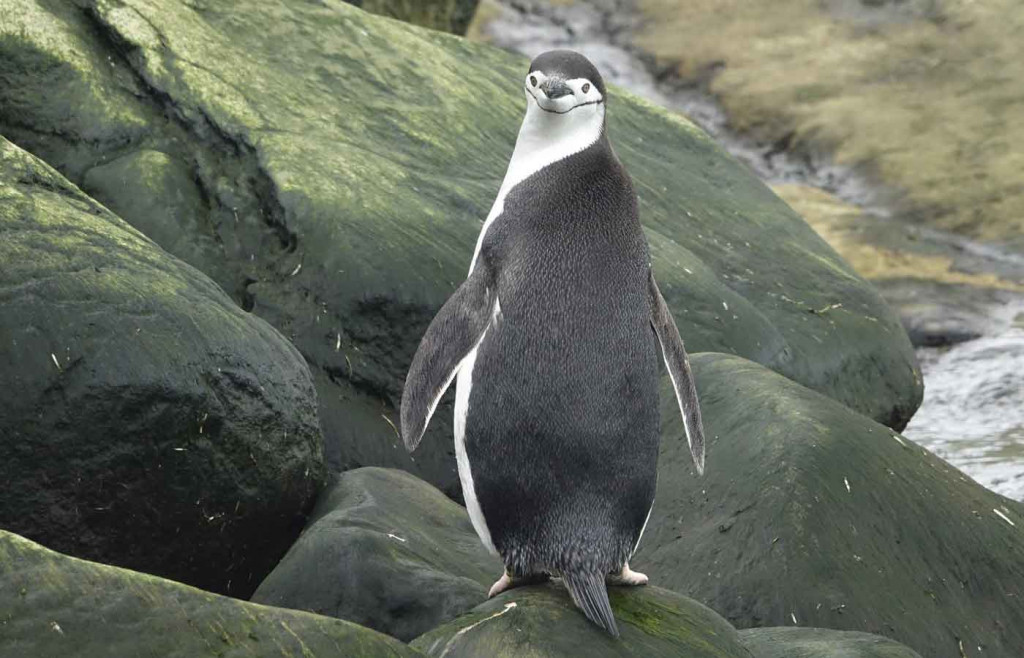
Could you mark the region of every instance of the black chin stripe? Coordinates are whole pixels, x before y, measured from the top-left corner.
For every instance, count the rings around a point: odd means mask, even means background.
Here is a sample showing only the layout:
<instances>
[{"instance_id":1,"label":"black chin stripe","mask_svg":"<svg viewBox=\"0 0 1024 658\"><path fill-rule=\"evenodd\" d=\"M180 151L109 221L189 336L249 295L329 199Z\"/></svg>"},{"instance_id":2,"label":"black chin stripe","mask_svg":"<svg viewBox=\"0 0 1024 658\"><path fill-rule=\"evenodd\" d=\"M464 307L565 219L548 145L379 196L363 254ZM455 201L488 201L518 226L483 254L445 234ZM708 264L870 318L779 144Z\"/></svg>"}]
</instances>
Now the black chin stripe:
<instances>
[{"instance_id":1,"label":"black chin stripe","mask_svg":"<svg viewBox=\"0 0 1024 658\"><path fill-rule=\"evenodd\" d=\"M588 102L576 105L564 111L550 110L544 107L540 103L536 96L527 87L527 91L534 100L540 110L550 113L559 114L566 114L580 107L598 104L605 102L603 98L599 100Z\"/></svg>"}]
</instances>

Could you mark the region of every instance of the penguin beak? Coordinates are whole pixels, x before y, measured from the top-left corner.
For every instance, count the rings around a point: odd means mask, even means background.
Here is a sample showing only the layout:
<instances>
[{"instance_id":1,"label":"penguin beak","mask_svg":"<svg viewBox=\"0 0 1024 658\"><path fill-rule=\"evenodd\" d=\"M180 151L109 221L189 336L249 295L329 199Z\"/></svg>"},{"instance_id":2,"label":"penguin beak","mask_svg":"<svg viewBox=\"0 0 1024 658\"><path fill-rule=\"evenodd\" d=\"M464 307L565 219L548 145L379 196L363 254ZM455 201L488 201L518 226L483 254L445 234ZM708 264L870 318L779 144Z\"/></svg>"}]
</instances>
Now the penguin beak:
<instances>
[{"instance_id":1,"label":"penguin beak","mask_svg":"<svg viewBox=\"0 0 1024 658\"><path fill-rule=\"evenodd\" d=\"M571 88L561 80L554 78L549 78L540 84L540 88L548 98L554 100L574 93Z\"/></svg>"}]
</instances>

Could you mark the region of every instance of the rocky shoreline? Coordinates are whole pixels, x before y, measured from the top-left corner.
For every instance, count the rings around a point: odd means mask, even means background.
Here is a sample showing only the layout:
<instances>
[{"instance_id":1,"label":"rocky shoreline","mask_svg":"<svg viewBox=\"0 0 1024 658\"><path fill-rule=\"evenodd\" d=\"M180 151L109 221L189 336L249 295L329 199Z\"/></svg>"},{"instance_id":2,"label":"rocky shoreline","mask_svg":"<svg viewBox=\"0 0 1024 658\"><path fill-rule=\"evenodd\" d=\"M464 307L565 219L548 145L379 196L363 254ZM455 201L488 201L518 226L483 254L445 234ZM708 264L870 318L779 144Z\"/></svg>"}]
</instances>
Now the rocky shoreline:
<instances>
[{"instance_id":1,"label":"rocky shoreline","mask_svg":"<svg viewBox=\"0 0 1024 658\"><path fill-rule=\"evenodd\" d=\"M886 182L832 162L828 154L792 140L768 141L734 131L727 113L709 87L717 69L702 70L683 79L674 60L661 61L636 42L638 33L644 33L645 19L637 0L588 0L562 4L517 0L484 0L470 36L529 56L556 46L583 50L600 62L615 84L686 115L753 171L791 206L863 276L872 282L898 314L921 359L927 392L923 410L916 414L908 433L986 485L1018 500L1024 500L1024 420L1016 356L1024 347L1024 333L1014 320L1024 312L1024 255L997 244L980 242L921 224L892 202L899 194L886 188ZM974 345L960 344L982 338Z\"/></svg>"},{"instance_id":2,"label":"rocky shoreline","mask_svg":"<svg viewBox=\"0 0 1024 658\"><path fill-rule=\"evenodd\" d=\"M445 399L414 460L405 453L394 427L405 372L424 327L462 277L521 120L521 56L369 14L347 5L244 1L229 4L20 0L0 30L0 327L0 443L8 456L0 465L9 492L0 503L0 653L27 657L61 655L474 655L716 656L839 655L906 657L1011 654L1024 643L1024 506L985 489L899 433L922 401L921 372L897 314L799 216L691 122L628 94L617 94L610 119L617 152L635 179L658 280L692 356L708 438L708 472L693 474L667 380L662 382L663 432L657 500L636 564L652 577L652 586L613 592L624 638L615 643L578 614L557 582L484 597L500 566L478 543L461 507L451 443L451 400Z\"/></svg>"}]
</instances>

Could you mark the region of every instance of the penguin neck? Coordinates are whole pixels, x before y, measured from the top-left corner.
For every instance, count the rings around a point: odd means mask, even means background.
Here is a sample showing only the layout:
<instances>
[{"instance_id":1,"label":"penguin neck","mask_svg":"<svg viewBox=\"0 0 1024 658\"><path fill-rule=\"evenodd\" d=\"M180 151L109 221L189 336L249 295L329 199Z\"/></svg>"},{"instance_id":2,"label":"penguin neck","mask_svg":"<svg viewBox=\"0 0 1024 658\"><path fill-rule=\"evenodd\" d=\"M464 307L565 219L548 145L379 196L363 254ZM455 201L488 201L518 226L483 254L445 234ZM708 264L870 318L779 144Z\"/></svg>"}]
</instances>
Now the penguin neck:
<instances>
[{"instance_id":1,"label":"penguin neck","mask_svg":"<svg viewBox=\"0 0 1024 658\"><path fill-rule=\"evenodd\" d=\"M506 197L510 190L534 174L549 166L584 150L599 142L609 148L604 128L605 120L605 104L601 103L579 107L564 114L556 114L542 110L528 94L527 111L506 174L494 203L479 234L469 272L473 272L483 244L485 235L496 218L502 214Z\"/></svg>"},{"instance_id":2,"label":"penguin neck","mask_svg":"<svg viewBox=\"0 0 1024 658\"><path fill-rule=\"evenodd\" d=\"M533 99L528 99L527 110L506 175L499 192L499 199L503 199L511 188L548 166L582 151L600 141L607 143L605 135L605 103L579 107L564 114L556 114L542 110Z\"/></svg>"}]
</instances>

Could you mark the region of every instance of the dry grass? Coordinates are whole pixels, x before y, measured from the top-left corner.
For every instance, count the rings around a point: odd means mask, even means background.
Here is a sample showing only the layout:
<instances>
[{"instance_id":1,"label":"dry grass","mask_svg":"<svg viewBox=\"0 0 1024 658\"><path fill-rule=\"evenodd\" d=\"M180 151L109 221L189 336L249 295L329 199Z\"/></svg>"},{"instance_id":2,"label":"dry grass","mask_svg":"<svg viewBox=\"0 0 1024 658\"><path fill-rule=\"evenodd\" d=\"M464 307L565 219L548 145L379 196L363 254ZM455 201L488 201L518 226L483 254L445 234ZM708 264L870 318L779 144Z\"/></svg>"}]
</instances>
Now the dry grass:
<instances>
[{"instance_id":1,"label":"dry grass","mask_svg":"<svg viewBox=\"0 0 1024 658\"><path fill-rule=\"evenodd\" d=\"M824 191L804 185L786 184L774 186L773 190L795 210L863 277L870 280L905 279L921 279L949 284L969 285L981 288L998 289L1024 292L1024 285L987 273L974 274L960 271L950 256L878 244L866 232L870 233L870 227L859 208L846 203Z\"/></svg>"},{"instance_id":2,"label":"dry grass","mask_svg":"<svg viewBox=\"0 0 1024 658\"><path fill-rule=\"evenodd\" d=\"M792 136L792 147L833 153L838 162L858 167L901 193L893 203L920 221L982 239L1007 242L1024 251L1024 4L1017 0L906 0L899 3L857 0L637 0L651 20L637 42L664 61L676 62L681 75L697 79L716 69L710 89L721 99L737 129L772 141Z\"/></svg>"}]
</instances>

